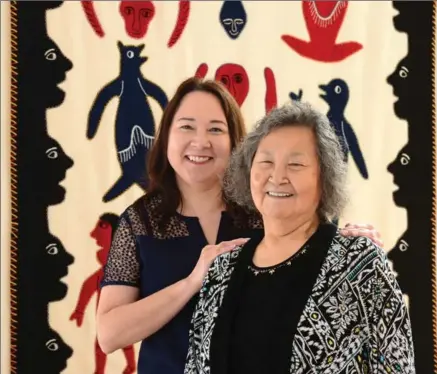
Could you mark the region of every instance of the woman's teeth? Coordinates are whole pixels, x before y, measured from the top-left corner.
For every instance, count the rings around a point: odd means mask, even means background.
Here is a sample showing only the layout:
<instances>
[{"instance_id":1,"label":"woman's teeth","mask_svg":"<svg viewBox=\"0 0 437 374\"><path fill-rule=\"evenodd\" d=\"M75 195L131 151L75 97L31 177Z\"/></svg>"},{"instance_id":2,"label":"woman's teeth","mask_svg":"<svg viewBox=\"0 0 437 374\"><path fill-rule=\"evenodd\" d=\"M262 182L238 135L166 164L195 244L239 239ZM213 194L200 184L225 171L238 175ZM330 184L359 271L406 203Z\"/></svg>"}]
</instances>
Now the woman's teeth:
<instances>
[{"instance_id":1,"label":"woman's teeth","mask_svg":"<svg viewBox=\"0 0 437 374\"><path fill-rule=\"evenodd\" d=\"M203 163L210 160L211 158L212 157L198 156L187 156L187 157L191 162L198 163Z\"/></svg>"},{"instance_id":2,"label":"woman's teeth","mask_svg":"<svg viewBox=\"0 0 437 374\"><path fill-rule=\"evenodd\" d=\"M268 195L274 197L289 197L293 195L289 193L279 192L267 192Z\"/></svg>"}]
</instances>

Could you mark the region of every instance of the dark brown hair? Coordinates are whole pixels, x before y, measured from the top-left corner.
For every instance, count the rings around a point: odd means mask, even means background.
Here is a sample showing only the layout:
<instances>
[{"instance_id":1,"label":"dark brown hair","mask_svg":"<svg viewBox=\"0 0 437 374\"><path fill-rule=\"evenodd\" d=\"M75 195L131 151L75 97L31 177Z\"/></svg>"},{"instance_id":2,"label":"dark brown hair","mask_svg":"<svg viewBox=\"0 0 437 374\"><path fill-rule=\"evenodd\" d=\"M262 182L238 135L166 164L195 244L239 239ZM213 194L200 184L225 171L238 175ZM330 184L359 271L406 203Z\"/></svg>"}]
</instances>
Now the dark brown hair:
<instances>
[{"instance_id":1,"label":"dark brown hair","mask_svg":"<svg viewBox=\"0 0 437 374\"><path fill-rule=\"evenodd\" d=\"M193 76L181 83L177 89L175 94L168 104L161 119L159 127L156 134L154 144L148 155L147 164L147 168L149 180L149 186L147 196L152 197L159 197L161 201L154 212L155 216L160 222L161 227L165 226L166 221L174 214L182 201L182 197L176 182L175 172L168 160L167 153L170 129L175 115L184 97L191 92L199 91L211 94L217 98L220 103L227 121L232 151L240 144L246 134L245 124L238 104L222 83L211 80L202 80Z\"/></svg>"}]
</instances>

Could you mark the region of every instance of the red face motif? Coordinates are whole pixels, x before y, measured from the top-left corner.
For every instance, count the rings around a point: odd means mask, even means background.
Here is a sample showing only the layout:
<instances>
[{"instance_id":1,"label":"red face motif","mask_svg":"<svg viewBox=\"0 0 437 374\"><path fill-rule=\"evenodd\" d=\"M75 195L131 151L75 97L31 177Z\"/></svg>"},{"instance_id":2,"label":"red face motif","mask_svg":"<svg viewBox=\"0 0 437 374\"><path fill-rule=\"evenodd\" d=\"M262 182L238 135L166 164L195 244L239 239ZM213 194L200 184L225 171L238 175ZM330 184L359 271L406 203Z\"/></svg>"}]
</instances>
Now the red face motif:
<instances>
[{"instance_id":1,"label":"red face motif","mask_svg":"<svg viewBox=\"0 0 437 374\"><path fill-rule=\"evenodd\" d=\"M220 81L226 86L237 102L240 107L243 104L246 98L249 91L249 79L247 74L244 68L240 65L228 63L219 67L216 72L215 79L216 81Z\"/></svg>"},{"instance_id":2,"label":"red face motif","mask_svg":"<svg viewBox=\"0 0 437 374\"><path fill-rule=\"evenodd\" d=\"M125 24L125 29L128 35L133 38L141 38L145 36L147 32L149 25L155 14L155 7L151 1L120 1L120 12L124 20Z\"/></svg>"},{"instance_id":3,"label":"red face motif","mask_svg":"<svg viewBox=\"0 0 437 374\"><path fill-rule=\"evenodd\" d=\"M97 244L101 249L98 251L97 256L99 263L103 265L106 263L112 239L112 227L107 221L99 220L91 233L91 237L95 239Z\"/></svg>"}]
</instances>

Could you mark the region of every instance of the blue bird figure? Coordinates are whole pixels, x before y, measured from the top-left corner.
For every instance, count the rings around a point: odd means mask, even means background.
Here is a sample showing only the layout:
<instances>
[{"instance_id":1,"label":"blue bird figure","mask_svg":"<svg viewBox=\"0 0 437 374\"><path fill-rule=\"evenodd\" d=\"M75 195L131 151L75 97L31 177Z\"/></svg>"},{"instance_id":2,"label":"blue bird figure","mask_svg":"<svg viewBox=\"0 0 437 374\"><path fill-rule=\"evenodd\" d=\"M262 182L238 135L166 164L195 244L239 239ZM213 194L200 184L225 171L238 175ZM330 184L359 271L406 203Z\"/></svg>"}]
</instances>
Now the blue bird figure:
<instances>
[{"instance_id":1,"label":"blue bird figure","mask_svg":"<svg viewBox=\"0 0 437 374\"><path fill-rule=\"evenodd\" d=\"M319 87L324 93L319 96L329 105L329 109L327 115L336 133L340 140L344 156L344 159L347 163L349 151L361 175L364 179L368 179L368 172L365 160L356 135L351 125L344 116L345 109L349 99L349 88L346 82L341 79L334 79L325 85L319 85Z\"/></svg>"},{"instance_id":2,"label":"blue bird figure","mask_svg":"<svg viewBox=\"0 0 437 374\"><path fill-rule=\"evenodd\" d=\"M155 129L155 122L149 102L149 97L156 99L163 111L168 103L168 99L164 91L157 85L143 77L139 67L149 58L140 56L145 44L136 46L123 44L118 41L118 47L120 55L120 75L104 87L98 93L89 113L87 128L87 138L92 139L96 134L105 106L117 95L119 99L115 122L115 141L117 152L117 157L121 168L122 174L109 190L104 194L103 202L111 201L119 196L135 183L146 192L148 185L146 165L146 156L154 141Z\"/></svg>"}]
</instances>

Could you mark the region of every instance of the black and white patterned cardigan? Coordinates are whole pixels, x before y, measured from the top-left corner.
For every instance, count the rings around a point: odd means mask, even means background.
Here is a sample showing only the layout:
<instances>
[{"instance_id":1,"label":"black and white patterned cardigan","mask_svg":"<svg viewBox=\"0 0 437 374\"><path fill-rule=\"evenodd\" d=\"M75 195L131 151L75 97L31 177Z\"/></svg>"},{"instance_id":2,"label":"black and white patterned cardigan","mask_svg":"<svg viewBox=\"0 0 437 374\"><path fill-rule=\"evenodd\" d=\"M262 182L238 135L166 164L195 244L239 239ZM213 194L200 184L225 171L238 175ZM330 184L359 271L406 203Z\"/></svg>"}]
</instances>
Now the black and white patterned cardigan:
<instances>
[{"instance_id":1,"label":"black and white patterned cardigan","mask_svg":"<svg viewBox=\"0 0 437 374\"><path fill-rule=\"evenodd\" d=\"M392 373L415 374L412 333L408 312L400 289L383 251L366 237L345 237L335 231L326 244L329 248L314 286L299 321L293 343L290 349L290 374L315 374ZM253 253L245 253L245 246L219 257L212 265L205 279L193 317L189 337L189 349L184 374L226 374L227 342L216 342L211 338L215 328L227 330L229 340L232 307L238 297L238 289L242 284L241 279L248 262L252 259ZM210 348L220 344L220 348ZM219 336L227 336L221 332ZM215 354L211 358L211 350Z\"/></svg>"}]
</instances>

